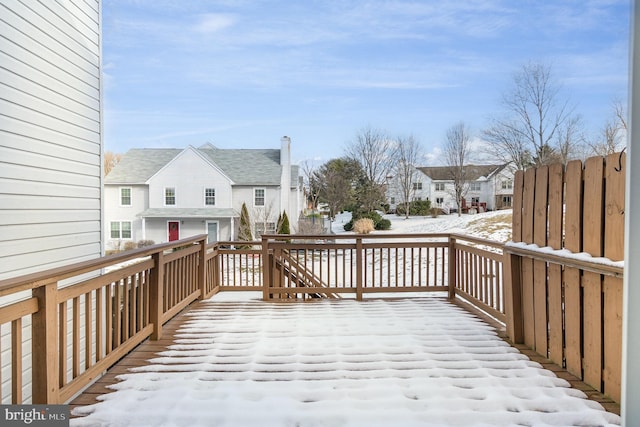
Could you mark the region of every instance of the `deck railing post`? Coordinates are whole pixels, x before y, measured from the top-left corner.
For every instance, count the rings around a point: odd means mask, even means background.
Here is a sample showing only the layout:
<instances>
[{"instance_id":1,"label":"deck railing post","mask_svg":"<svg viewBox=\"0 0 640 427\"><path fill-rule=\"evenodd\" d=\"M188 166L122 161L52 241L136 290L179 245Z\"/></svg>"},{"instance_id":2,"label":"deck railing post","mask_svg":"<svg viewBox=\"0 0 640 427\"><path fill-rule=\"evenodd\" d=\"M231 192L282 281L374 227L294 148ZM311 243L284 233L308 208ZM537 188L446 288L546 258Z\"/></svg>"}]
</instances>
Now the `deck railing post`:
<instances>
[{"instance_id":1,"label":"deck railing post","mask_svg":"<svg viewBox=\"0 0 640 427\"><path fill-rule=\"evenodd\" d=\"M521 257L512 253L505 251L503 264L504 272L504 295L505 301L506 331L508 336L512 342L518 344L524 342L522 305L521 274Z\"/></svg>"},{"instance_id":2,"label":"deck railing post","mask_svg":"<svg viewBox=\"0 0 640 427\"><path fill-rule=\"evenodd\" d=\"M270 298L270 288L272 287L273 269L273 261L271 257L269 248L268 239L263 236L262 239L263 278L263 300L267 302Z\"/></svg>"},{"instance_id":3,"label":"deck railing post","mask_svg":"<svg viewBox=\"0 0 640 427\"><path fill-rule=\"evenodd\" d=\"M457 266L456 241L455 237L449 235L448 250L448 298L451 300L455 299L456 293L456 272Z\"/></svg>"},{"instance_id":4,"label":"deck railing post","mask_svg":"<svg viewBox=\"0 0 640 427\"><path fill-rule=\"evenodd\" d=\"M151 272L151 276L149 294L149 307L150 321L154 326L151 336L151 340L159 340L162 335L162 328L164 289L163 285L164 273L164 260L163 251L161 250L158 252L153 254L154 266Z\"/></svg>"},{"instance_id":5,"label":"deck railing post","mask_svg":"<svg viewBox=\"0 0 640 427\"><path fill-rule=\"evenodd\" d=\"M32 316L32 355L33 359L32 370L32 403L37 404L59 404L59 398L59 354L57 340L58 323L57 318L57 281L33 289L32 295L38 300L38 311Z\"/></svg>"},{"instance_id":6,"label":"deck railing post","mask_svg":"<svg viewBox=\"0 0 640 427\"><path fill-rule=\"evenodd\" d=\"M362 238L357 236L356 241L356 299L361 302L363 298L363 281L364 255Z\"/></svg>"},{"instance_id":7,"label":"deck railing post","mask_svg":"<svg viewBox=\"0 0 640 427\"><path fill-rule=\"evenodd\" d=\"M200 242L200 249L198 262L198 282L200 291L200 295L199 299L205 299L207 295L207 287L206 266L207 238L203 238Z\"/></svg>"}]
</instances>

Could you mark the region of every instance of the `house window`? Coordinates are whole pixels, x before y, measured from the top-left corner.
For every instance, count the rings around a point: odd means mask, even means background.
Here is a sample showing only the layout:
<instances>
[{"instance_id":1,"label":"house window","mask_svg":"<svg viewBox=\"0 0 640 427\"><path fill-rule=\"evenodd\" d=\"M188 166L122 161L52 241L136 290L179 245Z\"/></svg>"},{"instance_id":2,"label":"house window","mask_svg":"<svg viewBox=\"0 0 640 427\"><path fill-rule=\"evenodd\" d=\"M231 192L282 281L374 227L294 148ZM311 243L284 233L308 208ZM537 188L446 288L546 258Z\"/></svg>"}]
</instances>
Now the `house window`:
<instances>
[{"instance_id":1,"label":"house window","mask_svg":"<svg viewBox=\"0 0 640 427\"><path fill-rule=\"evenodd\" d=\"M113 239L131 239L131 221L114 221L110 223L110 237Z\"/></svg>"},{"instance_id":2,"label":"house window","mask_svg":"<svg viewBox=\"0 0 640 427\"><path fill-rule=\"evenodd\" d=\"M445 183L435 183L435 191L445 191Z\"/></svg>"},{"instance_id":3,"label":"house window","mask_svg":"<svg viewBox=\"0 0 640 427\"><path fill-rule=\"evenodd\" d=\"M131 188L120 188L120 205L123 206L131 206Z\"/></svg>"},{"instance_id":4,"label":"house window","mask_svg":"<svg viewBox=\"0 0 640 427\"><path fill-rule=\"evenodd\" d=\"M258 188L254 189L254 206L265 206L265 189L261 188Z\"/></svg>"},{"instance_id":5,"label":"house window","mask_svg":"<svg viewBox=\"0 0 640 427\"><path fill-rule=\"evenodd\" d=\"M481 183L479 182L473 182L469 183L469 191L481 191Z\"/></svg>"},{"instance_id":6,"label":"house window","mask_svg":"<svg viewBox=\"0 0 640 427\"><path fill-rule=\"evenodd\" d=\"M171 187L173 188L165 188L165 205L175 205L176 203L176 195L175 188Z\"/></svg>"},{"instance_id":7,"label":"house window","mask_svg":"<svg viewBox=\"0 0 640 427\"><path fill-rule=\"evenodd\" d=\"M206 188L205 191L205 205L210 206L214 206L215 204L215 189L213 188Z\"/></svg>"},{"instance_id":8,"label":"house window","mask_svg":"<svg viewBox=\"0 0 640 427\"><path fill-rule=\"evenodd\" d=\"M501 182L501 188L504 189L512 189L513 187L513 181L511 180L506 180Z\"/></svg>"},{"instance_id":9,"label":"house window","mask_svg":"<svg viewBox=\"0 0 640 427\"><path fill-rule=\"evenodd\" d=\"M422 182L416 182L418 183L413 183L412 186L413 186L413 190L422 190Z\"/></svg>"},{"instance_id":10,"label":"house window","mask_svg":"<svg viewBox=\"0 0 640 427\"><path fill-rule=\"evenodd\" d=\"M274 222L261 222L259 223L255 223L256 238L260 238L263 234L275 234L276 232L276 223Z\"/></svg>"},{"instance_id":11,"label":"house window","mask_svg":"<svg viewBox=\"0 0 640 427\"><path fill-rule=\"evenodd\" d=\"M480 202L480 198L478 197L472 197L471 200L472 205L478 205Z\"/></svg>"},{"instance_id":12,"label":"house window","mask_svg":"<svg viewBox=\"0 0 640 427\"><path fill-rule=\"evenodd\" d=\"M394 204L396 203L395 201L395 197L391 197L390 200L390 204Z\"/></svg>"},{"instance_id":13,"label":"house window","mask_svg":"<svg viewBox=\"0 0 640 427\"><path fill-rule=\"evenodd\" d=\"M508 195L504 196L502 196L502 206L505 207L511 207L512 205L512 196Z\"/></svg>"},{"instance_id":14,"label":"house window","mask_svg":"<svg viewBox=\"0 0 640 427\"><path fill-rule=\"evenodd\" d=\"M444 201L444 198L441 197L437 197L436 200L436 204L438 205L442 205Z\"/></svg>"},{"instance_id":15,"label":"house window","mask_svg":"<svg viewBox=\"0 0 640 427\"><path fill-rule=\"evenodd\" d=\"M415 197L414 196L413 201L420 201L422 200L421 197Z\"/></svg>"}]
</instances>

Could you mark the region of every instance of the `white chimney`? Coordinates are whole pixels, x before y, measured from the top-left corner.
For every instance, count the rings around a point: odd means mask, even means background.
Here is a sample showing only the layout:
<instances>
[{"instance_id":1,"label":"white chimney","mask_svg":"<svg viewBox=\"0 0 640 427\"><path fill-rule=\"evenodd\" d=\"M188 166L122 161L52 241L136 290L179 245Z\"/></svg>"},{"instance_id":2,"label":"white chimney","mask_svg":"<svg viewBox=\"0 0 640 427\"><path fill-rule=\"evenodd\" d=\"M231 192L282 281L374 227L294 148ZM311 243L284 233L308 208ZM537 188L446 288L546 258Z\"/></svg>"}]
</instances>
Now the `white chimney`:
<instances>
[{"instance_id":1,"label":"white chimney","mask_svg":"<svg viewBox=\"0 0 640 427\"><path fill-rule=\"evenodd\" d=\"M281 183L280 206L280 213L286 210L289 217L293 214L289 210L289 197L291 190L291 139L287 136L283 136L281 139L280 164L282 169L281 174Z\"/></svg>"}]
</instances>

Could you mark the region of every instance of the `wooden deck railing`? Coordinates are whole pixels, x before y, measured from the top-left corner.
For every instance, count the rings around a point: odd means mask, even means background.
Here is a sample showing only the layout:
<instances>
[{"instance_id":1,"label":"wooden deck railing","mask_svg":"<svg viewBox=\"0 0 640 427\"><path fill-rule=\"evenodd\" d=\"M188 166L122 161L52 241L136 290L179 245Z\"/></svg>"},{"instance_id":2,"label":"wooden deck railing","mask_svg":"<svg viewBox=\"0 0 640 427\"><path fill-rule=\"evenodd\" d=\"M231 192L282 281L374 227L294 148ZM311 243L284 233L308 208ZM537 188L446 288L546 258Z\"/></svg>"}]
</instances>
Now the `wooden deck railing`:
<instances>
[{"instance_id":1,"label":"wooden deck railing","mask_svg":"<svg viewBox=\"0 0 640 427\"><path fill-rule=\"evenodd\" d=\"M269 299L317 296L354 296L361 299L364 295L395 292L423 292L444 291L451 297L459 296L500 320L505 317L502 287L501 244L466 236L445 234L425 235L376 234L365 236L332 236L329 242L325 236L266 236L259 242L224 242L207 245L205 235L140 249L0 282L0 327L4 334L0 347L0 362L11 375L0 376L0 403L65 403L144 340L161 338L163 324L195 300L206 298L220 291L259 290ZM31 351L22 353L30 342Z\"/></svg>"},{"instance_id":2,"label":"wooden deck railing","mask_svg":"<svg viewBox=\"0 0 640 427\"><path fill-rule=\"evenodd\" d=\"M206 254L206 236L198 236L175 242L153 246L16 278L0 282L0 297L6 303L0 309L0 326L9 334L9 349L0 345L0 364L9 366L10 379L0 377L4 386L0 388L0 403L59 403L67 401L98 376L148 337L157 338L161 336L163 324L198 297L206 296L204 263L199 263L199 258ZM23 347L31 342L31 351L23 353ZM107 272L103 270L125 264L122 268Z\"/></svg>"}]
</instances>

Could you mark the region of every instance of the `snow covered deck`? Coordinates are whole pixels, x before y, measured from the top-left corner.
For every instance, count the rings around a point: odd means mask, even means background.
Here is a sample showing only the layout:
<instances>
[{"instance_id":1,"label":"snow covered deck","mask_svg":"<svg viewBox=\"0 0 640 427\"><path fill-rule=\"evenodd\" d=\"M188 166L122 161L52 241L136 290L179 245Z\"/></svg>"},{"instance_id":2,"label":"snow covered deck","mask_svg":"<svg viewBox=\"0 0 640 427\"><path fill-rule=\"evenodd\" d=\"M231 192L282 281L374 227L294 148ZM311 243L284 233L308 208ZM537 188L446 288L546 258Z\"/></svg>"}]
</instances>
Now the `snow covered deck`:
<instances>
[{"instance_id":1,"label":"snow covered deck","mask_svg":"<svg viewBox=\"0 0 640 427\"><path fill-rule=\"evenodd\" d=\"M554 374L503 341L494 328L467 311L443 298L432 296L388 299L344 300L323 300L311 302L271 303L229 292L198 303L165 327L165 337L159 341L147 341L73 402L72 426L409 426L610 426L619 424L621 419ZM97 392L101 402L93 404Z\"/></svg>"}]
</instances>

